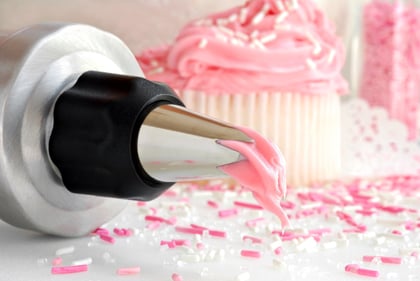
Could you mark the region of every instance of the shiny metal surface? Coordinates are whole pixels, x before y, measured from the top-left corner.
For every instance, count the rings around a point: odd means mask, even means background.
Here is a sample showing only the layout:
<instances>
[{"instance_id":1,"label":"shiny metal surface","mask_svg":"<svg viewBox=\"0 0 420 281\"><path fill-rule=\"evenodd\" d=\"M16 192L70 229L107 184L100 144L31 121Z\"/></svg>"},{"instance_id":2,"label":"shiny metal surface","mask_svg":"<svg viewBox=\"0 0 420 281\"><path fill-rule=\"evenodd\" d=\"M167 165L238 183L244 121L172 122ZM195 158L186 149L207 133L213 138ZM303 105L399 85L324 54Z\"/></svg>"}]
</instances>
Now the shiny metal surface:
<instances>
[{"instance_id":1,"label":"shiny metal surface","mask_svg":"<svg viewBox=\"0 0 420 281\"><path fill-rule=\"evenodd\" d=\"M64 187L48 156L47 144L52 124L51 112L55 100L61 92L72 85L80 74L89 70L94 70L139 76L143 75L134 57L126 46L115 36L92 27L74 24L43 24L33 26L17 32L0 41L0 197L0 218L13 225L24 228L62 236L77 236L86 234L96 227L109 220L122 210L127 205L123 200L99 198L92 196L72 194Z\"/></svg>"},{"instance_id":2,"label":"shiny metal surface","mask_svg":"<svg viewBox=\"0 0 420 281\"><path fill-rule=\"evenodd\" d=\"M158 107L149 114L145 120L140 130L138 137L138 155L143 167L150 176L161 181L170 182L188 180L196 180L228 177L216 167L237 161L241 159L241 154L217 144L217 140L223 140L253 141L241 131L232 126L190 111L182 107L173 105L164 105Z\"/></svg>"}]
</instances>

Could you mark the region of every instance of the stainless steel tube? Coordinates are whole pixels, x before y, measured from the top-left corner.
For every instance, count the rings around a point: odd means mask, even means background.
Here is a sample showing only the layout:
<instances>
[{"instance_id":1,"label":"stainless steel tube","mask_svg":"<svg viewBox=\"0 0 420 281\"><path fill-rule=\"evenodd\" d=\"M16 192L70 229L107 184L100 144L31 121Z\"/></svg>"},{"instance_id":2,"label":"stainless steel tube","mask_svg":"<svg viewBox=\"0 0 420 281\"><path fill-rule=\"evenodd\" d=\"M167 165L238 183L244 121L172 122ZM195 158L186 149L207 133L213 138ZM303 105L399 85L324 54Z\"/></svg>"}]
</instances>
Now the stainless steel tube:
<instances>
[{"instance_id":1,"label":"stainless steel tube","mask_svg":"<svg viewBox=\"0 0 420 281\"><path fill-rule=\"evenodd\" d=\"M253 141L241 131L230 125L189 111L183 107L172 105L165 105L158 107L149 114L145 120L139 132L138 139L138 156L143 167L149 175L160 181L175 182L186 180L196 180L227 177L218 167L225 164L235 162L241 159L241 155L237 152L224 147L218 144L216 140L228 139L248 142Z\"/></svg>"}]
</instances>

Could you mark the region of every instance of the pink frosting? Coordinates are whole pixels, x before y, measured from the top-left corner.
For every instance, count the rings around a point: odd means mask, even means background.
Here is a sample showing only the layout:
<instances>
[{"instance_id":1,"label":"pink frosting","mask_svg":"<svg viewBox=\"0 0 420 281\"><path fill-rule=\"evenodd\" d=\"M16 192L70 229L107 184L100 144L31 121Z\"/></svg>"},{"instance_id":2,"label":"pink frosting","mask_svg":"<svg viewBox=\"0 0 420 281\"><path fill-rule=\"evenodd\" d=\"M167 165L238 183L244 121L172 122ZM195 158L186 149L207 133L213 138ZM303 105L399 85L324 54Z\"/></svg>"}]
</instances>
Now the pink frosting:
<instances>
[{"instance_id":1,"label":"pink frosting","mask_svg":"<svg viewBox=\"0 0 420 281\"><path fill-rule=\"evenodd\" d=\"M329 92L345 93L347 85L339 72L344 63L344 49L342 43L335 35L333 26L311 0L254 0L224 12L211 15L204 19L194 21L186 25L181 31L174 44L145 51L137 58L149 79L165 82L175 89L203 91L210 93L246 93L258 91L283 91L319 94Z\"/></svg>"},{"instance_id":2,"label":"pink frosting","mask_svg":"<svg viewBox=\"0 0 420 281\"><path fill-rule=\"evenodd\" d=\"M266 209L277 215L281 222L283 227L289 226L289 219L280 205L281 200L285 197L286 193L285 172L285 161L279 149L274 145L269 142L258 133L250 129L244 128L239 129L255 141L251 143L229 140L220 140L219 143L224 146L234 150L238 152L246 158L244 160L222 166L219 168L224 172L236 180L244 187L252 192L255 199Z\"/></svg>"}]
</instances>

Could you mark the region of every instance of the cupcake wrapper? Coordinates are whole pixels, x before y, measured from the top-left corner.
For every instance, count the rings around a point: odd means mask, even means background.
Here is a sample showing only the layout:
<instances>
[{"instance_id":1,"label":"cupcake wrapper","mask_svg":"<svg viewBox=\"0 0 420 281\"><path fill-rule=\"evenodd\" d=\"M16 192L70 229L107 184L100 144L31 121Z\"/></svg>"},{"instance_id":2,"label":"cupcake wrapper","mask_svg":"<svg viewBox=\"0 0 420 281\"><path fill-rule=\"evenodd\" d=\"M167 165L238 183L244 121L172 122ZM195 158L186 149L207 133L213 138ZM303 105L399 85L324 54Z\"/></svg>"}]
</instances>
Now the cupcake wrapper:
<instances>
[{"instance_id":1,"label":"cupcake wrapper","mask_svg":"<svg viewBox=\"0 0 420 281\"><path fill-rule=\"evenodd\" d=\"M188 108L206 115L238 125L246 126L255 129L277 144L285 156L287 167L287 176L288 184L292 186L306 185L337 178L341 171L340 146L341 142L340 135L340 97L335 93L316 95L296 93L264 92L244 94L236 94L228 93L217 95L210 95L202 92L190 91L179 91L178 93Z\"/></svg>"}]
</instances>

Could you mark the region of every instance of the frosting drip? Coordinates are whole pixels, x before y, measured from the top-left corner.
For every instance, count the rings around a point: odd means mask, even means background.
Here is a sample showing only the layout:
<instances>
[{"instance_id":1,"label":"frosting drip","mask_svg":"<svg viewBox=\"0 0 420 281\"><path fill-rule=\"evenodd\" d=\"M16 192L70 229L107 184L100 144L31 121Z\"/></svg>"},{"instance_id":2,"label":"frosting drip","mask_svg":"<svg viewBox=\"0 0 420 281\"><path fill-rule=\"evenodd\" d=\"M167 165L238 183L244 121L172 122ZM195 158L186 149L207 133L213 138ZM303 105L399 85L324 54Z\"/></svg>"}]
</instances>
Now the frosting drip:
<instances>
[{"instance_id":1,"label":"frosting drip","mask_svg":"<svg viewBox=\"0 0 420 281\"><path fill-rule=\"evenodd\" d=\"M173 45L144 51L138 58L148 78L165 82L177 90L195 90L213 93L245 93L255 91L278 91L299 92L319 94L327 92L344 93L348 86L340 74L340 70L344 63L344 48L341 41L335 35L333 26L312 1L294 0L254 0L224 12L211 15L206 18L191 22L182 29Z\"/></svg>"},{"instance_id":2,"label":"frosting drip","mask_svg":"<svg viewBox=\"0 0 420 281\"><path fill-rule=\"evenodd\" d=\"M239 128L246 134L255 141L250 143L228 140L220 140L219 143L224 146L234 150L238 152L246 158L240 161L219 167L224 172L236 180L241 185L252 192L255 199L266 209L274 213L280 220L283 227L289 226L289 220L286 214L280 205L281 200L286 196L286 190L285 161L279 149L274 145L270 143L258 133L252 130L245 128Z\"/></svg>"}]
</instances>

